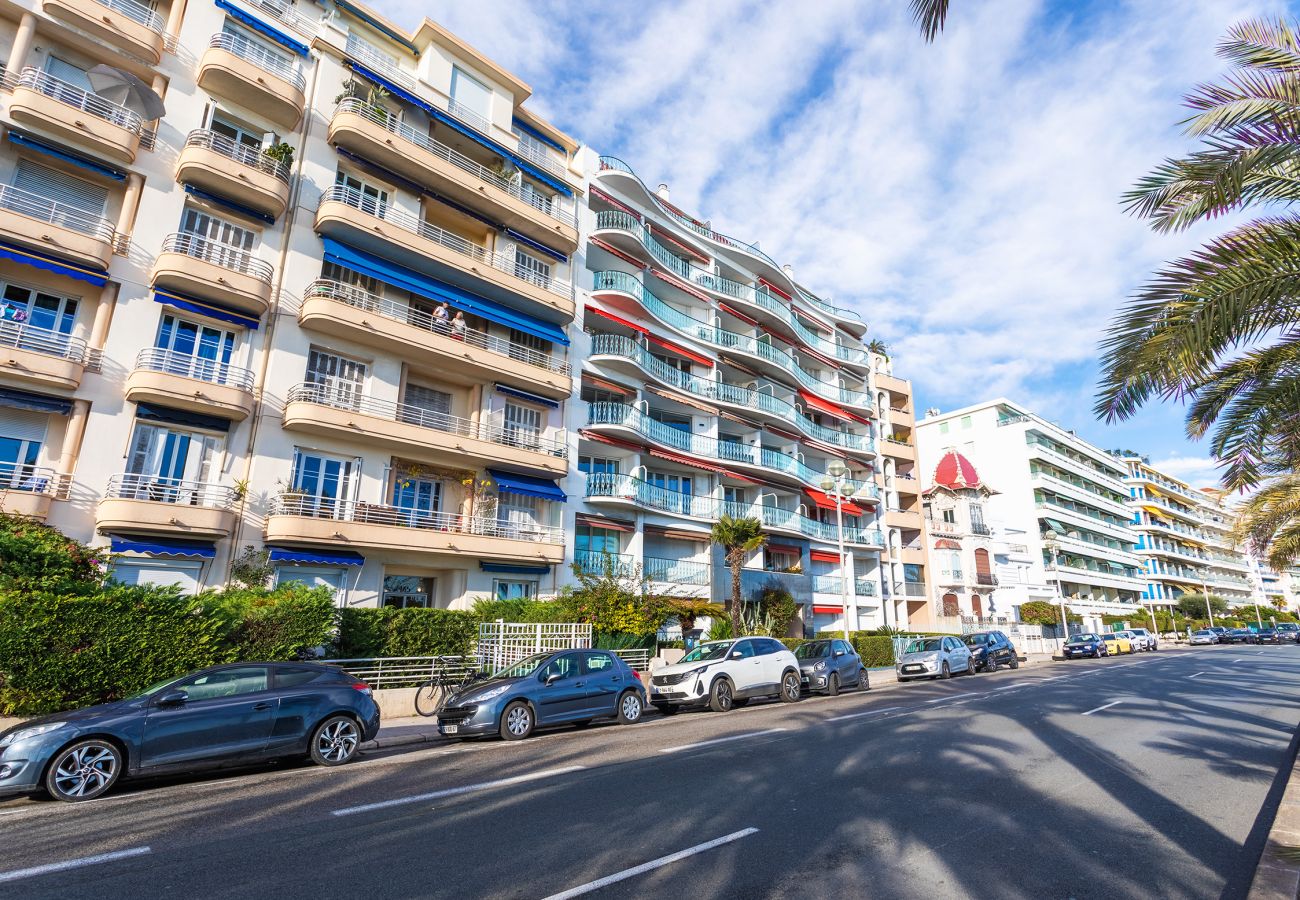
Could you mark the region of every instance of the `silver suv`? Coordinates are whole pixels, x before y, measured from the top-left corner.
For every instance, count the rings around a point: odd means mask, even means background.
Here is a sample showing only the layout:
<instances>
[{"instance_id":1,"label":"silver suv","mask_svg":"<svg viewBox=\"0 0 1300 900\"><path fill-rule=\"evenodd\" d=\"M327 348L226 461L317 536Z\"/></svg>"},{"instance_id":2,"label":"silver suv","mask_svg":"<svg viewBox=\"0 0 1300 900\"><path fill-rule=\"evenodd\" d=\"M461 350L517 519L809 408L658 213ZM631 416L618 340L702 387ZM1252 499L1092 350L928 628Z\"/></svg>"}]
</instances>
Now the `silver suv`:
<instances>
[{"instance_id":1,"label":"silver suv","mask_svg":"<svg viewBox=\"0 0 1300 900\"><path fill-rule=\"evenodd\" d=\"M746 704L755 697L779 697L784 703L800 700L801 685L799 660L780 641L765 637L748 637L737 639L705 642L694 648L675 664L658 668L651 674L650 702L661 714L670 715L685 707L707 706L714 711L723 712Z\"/></svg>"}]
</instances>

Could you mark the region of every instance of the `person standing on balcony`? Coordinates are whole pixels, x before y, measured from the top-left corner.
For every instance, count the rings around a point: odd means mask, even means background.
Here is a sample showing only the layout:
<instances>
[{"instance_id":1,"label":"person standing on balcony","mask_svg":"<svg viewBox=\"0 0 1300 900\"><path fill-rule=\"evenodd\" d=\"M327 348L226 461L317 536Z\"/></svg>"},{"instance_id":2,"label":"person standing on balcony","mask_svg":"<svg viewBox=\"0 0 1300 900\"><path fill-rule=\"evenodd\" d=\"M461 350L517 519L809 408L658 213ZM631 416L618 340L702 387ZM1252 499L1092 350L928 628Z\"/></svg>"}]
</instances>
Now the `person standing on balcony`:
<instances>
[{"instance_id":1,"label":"person standing on balcony","mask_svg":"<svg viewBox=\"0 0 1300 900\"><path fill-rule=\"evenodd\" d=\"M466 335L467 325L462 311L457 311L451 323L452 338L455 340L464 341Z\"/></svg>"},{"instance_id":2,"label":"person standing on balcony","mask_svg":"<svg viewBox=\"0 0 1300 900\"><path fill-rule=\"evenodd\" d=\"M436 307L433 313L434 323L435 329L439 331L446 331L448 327L449 308L447 303L443 302Z\"/></svg>"}]
</instances>

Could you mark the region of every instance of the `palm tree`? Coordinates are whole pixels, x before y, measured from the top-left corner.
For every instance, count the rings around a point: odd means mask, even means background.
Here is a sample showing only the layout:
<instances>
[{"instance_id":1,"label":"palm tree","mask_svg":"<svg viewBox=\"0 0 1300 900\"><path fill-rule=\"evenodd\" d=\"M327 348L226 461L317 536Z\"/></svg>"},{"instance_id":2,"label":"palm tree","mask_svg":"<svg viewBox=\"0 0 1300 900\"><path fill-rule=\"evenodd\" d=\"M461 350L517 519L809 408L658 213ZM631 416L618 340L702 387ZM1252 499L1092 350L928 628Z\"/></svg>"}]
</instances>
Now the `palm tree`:
<instances>
[{"instance_id":1,"label":"palm tree","mask_svg":"<svg viewBox=\"0 0 1300 900\"><path fill-rule=\"evenodd\" d=\"M884 341L878 338L873 338L867 345L867 350L871 353L885 357L887 360L889 357L889 347Z\"/></svg>"},{"instance_id":2,"label":"palm tree","mask_svg":"<svg viewBox=\"0 0 1300 900\"><path fill-rule=\"evenodd\" d=\"M943 28L948 10L949 0L911 0L910 6L914 19L921 30L923 36L927 42L932 42Z\"/></svg>"},{"instance_id":3,"label":"palm tree","mask_svg":"<svg viewBox=\"0 0 1300 900\"><path fill-rule=\"evenodd\" d=\"M722 605L706 600L694 598L681 598L673 597L664 599L667 605L677 617L684 641L687 633L695 628L696 620L701 617L717 618L726 615L726 610Z\"/></svg>"},{"instance_id":4,"label":"palm tree","mask_svg":"<svg viewBox=\"0 0 1300 900\"><path fill-rule=\"evenodd\" d=\"M1265 560L1276 571L1286 570L1300 554L1300 474L1290 474L1275 479L1245 501L1239 511L1234 536L1237 542L1245 544L1254 555Z\"/></svg>"},{"instance_id":5,"label":"palm tree","mask_svg":"<svg viewBox=\"0 0 1300 900\"><path fill-rule=\"evenodd\" d=\"M742 634L741 612L742 600L741 580L743 567L748 556L766 543L767 537L762 533L760 520L752 517L734 517L723 514L711 528L710 541L724 548L724 559L731 572L732 579L731 592L726 605L726 610L731 626L733 636L738 637Z\"/></svg>"}]
</instances>

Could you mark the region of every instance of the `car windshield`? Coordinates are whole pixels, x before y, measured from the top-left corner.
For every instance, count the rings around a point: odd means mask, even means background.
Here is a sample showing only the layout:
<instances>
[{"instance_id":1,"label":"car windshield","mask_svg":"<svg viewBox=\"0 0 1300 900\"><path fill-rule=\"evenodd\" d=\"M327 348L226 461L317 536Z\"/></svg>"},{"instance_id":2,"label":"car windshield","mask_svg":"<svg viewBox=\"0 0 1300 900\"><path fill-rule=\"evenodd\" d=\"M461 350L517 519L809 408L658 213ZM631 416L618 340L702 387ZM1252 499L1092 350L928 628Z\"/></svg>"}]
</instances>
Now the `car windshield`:
<instances>
[{"instance_id":1,"label":"car windshield","mask_svg":"<svg viewBox=\"0 0 1300 900\"><path fill-rule=\"evenodd\" d=\"M907 646L905 652L910 653L936 651L941 649L941 638L914 639Z\"/></svg>"},{"instance_id":2,"label":"car windshield","mask_svg":"<svg viewBox=\"0 0 1300 900\"><path fill-rule=\"evenodd\" d=\"M679 662L684 663L690 663L700 661L711 661L725 658L733 644L730 640L700 644L685 655Z\"/></svg>"},{"instance_id":3,"label":"car windshield","mask_svg":"<svg viewBox=\"0 0 1300 900\"><path fill-rule=\"evenodd\" d=\"M494 673L493 678L521 678L530 676L547 660L551 658L554 653L540 653L528 657L502 669Z\"/></svg>"},{"instance_id":4,"label":"car windshield","mask_svg":"<svg viewBox=\"0 0 1300 900\"><path fill-rule=\"evenodd\" d=\"M988 634L966 634L962 639L966 644L970 646L987 644L990 639Z\"/></svg>"},{"instance_id":5,"label":"car windshield","mask_svg":"<svg viewBox=\"0 0 1300 900\"><path fill-rule=\"evenodd\" d=\"M799 659L817 659L829 656L831 646L829 641L814 641L800 645L795 651L795 656Z\"/></svg>"},{"instance_id":6,"label":"car windshield","mask_svg":"<svg viewBox=\"0 0 1300 900\"><path fill-rule=\"evenodd\" d=\"M1073 638L1071 642L1076 643L1094 642L1098 640L1098 637L1094 634L1088 633L1090 634L1081 634Z\"/></svg>"},{"instance_id":7,"label":"car windshield","mask_svg":"<svg viewBox=\"0 0 1300 900\"><path fill-rule=\"evenodd\" d=\"M176 683L183 679L180 677L172 677L158 682L133 695L126 699L137 699L150 696L168 686Z\"/></svg>"},{"instance_id":8,"label":"car windshield","mask_svg":"<svg viewBox=\"0 0 1300 900\"><path fill-rule=\"evenodd\" d=\"M1194 635L1204 636L1214 634L1211 631L1202 629L1204 630L1198 630L1194 632Z\"/></svg>"},{"instance_id":9,"label":"car windshield","mask_svg":"<svg viewBox=\"0 0 1300 900\"><path fill-rule=\"evenodd\" d=\"M1117 636L1112 633L1108 633L1101 635L1101 640L1115 640Z\"/></svg>"}]
</instances>

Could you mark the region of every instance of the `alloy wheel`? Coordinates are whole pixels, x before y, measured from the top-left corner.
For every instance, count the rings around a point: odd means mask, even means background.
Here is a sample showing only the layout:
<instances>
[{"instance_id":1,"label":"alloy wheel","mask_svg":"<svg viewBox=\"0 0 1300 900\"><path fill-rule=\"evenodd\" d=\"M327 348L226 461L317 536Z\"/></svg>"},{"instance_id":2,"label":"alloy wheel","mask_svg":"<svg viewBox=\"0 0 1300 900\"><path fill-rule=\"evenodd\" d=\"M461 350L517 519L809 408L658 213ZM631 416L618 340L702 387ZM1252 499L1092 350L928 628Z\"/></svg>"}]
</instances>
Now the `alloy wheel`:
<instances>
[{"instance_id":1,"label":"alloy wheel","mask_svg":"<svg viewBox=\"0 0 1300 900\"><path fill-rule=\"evenodd\" d=\"M53 785L59 794L70 799L89 799L105 791L116 780L119 764L119 756L109 747L99 741L77 745L58 760L52 778Z\"/></svg>"},{"instance_id":2,"label":"alloy wheel","mask_svg":"<svg viewBox=\"0 0 1300 900\"><path fill-rule=\"evenodd\" d=\"M799 699L801 690L799 678L792 673L788 673L783 680L783 690L785 698L788 702L793 702Z\"/></svg>"},{"instance_id":3,"label":"alloy wheel","mask_svg":"<svg viewBox=\"0 0 1300 900\"><path fill-rule=\"evenodd\" d=\"M323 728L317 737L317 748L319 755L329 762L344 762L353 755L359 742L359 736L356 724L347 719L340 718Z\"/></svg>"},{"instance_id":4,"label":"alloy wheel","mask_svg":"<svg viewBox=\"0 0 1300 900\"><path fill-rule=\"evenodd\" d=\"M621 703L621 713L624 720L628 722L632 722L636 721L640 718L642 710L642 705L640 700L634 693L628 693L624 697Z\"/></svg>"}]
</instances>

